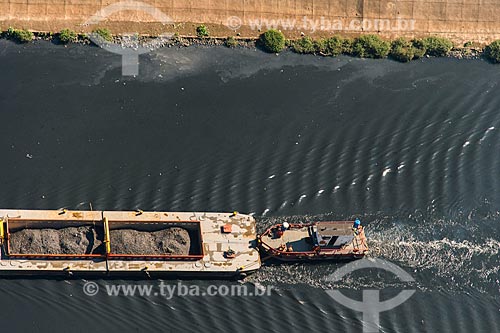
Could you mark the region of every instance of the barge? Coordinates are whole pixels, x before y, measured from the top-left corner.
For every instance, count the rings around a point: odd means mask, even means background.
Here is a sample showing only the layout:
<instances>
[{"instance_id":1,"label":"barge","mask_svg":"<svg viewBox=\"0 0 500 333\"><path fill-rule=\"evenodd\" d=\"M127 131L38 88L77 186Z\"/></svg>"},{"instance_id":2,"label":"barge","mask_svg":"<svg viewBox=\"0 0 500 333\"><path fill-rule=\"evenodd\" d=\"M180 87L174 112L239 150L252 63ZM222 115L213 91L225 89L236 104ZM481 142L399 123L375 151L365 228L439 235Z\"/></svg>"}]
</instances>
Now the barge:
<instances>
[{"instance_id":1,"label":"barge","mask_svg":"<svg viewBox=\"0 0 500 333\"><path fill-rule=\"evenodd\" d=\"M0 210L0 275L75 275L130 276L135 275L189 277L243 277L247 274L260 268L261 264L258 248L256 242L256 223L252 216L238 213L176 212L110 211L70 211L62 208L61 210Z\"/></svg>"},{"instance_id":2,"label":"barge","mask_svg":"<svg viewBox=\"0 0 500 333\"><path fill-rule=\"evenodd\" d=\"M360 259L364 257L369 251L365 234L364 229L359 220L354 221L341 221L319 222L304 224L291 224L287 222L275 225L267 229L262 235L258 236L259 247L266 259L272 258L281 261L309 261L332 260L340 261Z\"/></svg>"}]
</instances>

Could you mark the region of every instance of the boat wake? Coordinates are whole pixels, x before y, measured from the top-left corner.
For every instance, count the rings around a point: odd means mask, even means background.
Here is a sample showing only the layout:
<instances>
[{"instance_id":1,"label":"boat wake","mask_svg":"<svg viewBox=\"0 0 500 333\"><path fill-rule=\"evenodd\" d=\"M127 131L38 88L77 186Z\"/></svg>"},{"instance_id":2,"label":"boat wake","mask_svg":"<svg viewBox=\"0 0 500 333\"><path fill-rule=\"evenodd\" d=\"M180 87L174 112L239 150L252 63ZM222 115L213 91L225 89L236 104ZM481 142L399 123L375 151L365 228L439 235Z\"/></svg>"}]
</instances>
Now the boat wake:
<instances>
[{"instance_id":1,"label":"boat wake","mask_svg":"<svg viewBox=\"0 0 500 333\"><path fill-rule=\"evenodd\" d=\"M470 215L466 219L452 221L440 218L406 218L386 216L365 216L364 221L372 258L380 258L395 263L413 276L418 290L429 291L435 290L452 291L477 290L484 293L493 290L500 290L500 284L498 276L500 269L498 259L500 252L500 242L494 232L484 231L483 225L492 224L491 216L471 222ZM312 286L323 289L332 288L349 288L349 289L398 287L402 284L389 274L382 271L358 272L352 274L341 281L334 283L327 280L330 274L343 265L340 263L325 262L317 264L301 263L264 266L260 271L250 277L250 281L281 286ZM335 217L325 216L295 216L288 219L295 221L308 221ZM288 220L284 217L259 219L259 227L283 220Z\"/></svg>"}]
</instances>

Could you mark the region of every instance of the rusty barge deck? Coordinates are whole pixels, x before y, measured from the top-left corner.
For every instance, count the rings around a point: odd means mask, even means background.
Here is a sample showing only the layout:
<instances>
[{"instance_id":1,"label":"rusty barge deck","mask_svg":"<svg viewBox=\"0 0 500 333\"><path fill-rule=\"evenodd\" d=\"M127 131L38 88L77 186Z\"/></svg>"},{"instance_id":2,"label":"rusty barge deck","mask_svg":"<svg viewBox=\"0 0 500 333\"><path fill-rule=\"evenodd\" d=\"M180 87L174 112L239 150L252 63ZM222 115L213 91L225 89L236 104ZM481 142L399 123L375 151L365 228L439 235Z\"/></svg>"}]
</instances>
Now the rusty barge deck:
<instances>
[{"instance_id":1,"label":"rusty barge deck","mask_svg":"<svg viewBox=\"0 0 500 333\"><path fill-rule=\"evenodd\" d=\"M0 210L0 275L48 275L52 274L71 275L136 275L159 276L169 275L176 276L207 276L236 277L245 275L260 268L261 264L259 253L256 247L256 226L254 218L248 215L233 213L183 212L103 211L32 210ZM102 234L102 245L100 251L86 251L82 253L29 253L17 244L12 244L11 236L20 231L42 229L59 230L70 227L77 228L86 227L95 229ZM152 232L174 227L188 231L191 243L188 253L177 254L167 253L146 253L134 254L117 252L110 235L116 230L125 229ZM41 243L51 241L42 239Z\"/></svg>"}]
</instances>

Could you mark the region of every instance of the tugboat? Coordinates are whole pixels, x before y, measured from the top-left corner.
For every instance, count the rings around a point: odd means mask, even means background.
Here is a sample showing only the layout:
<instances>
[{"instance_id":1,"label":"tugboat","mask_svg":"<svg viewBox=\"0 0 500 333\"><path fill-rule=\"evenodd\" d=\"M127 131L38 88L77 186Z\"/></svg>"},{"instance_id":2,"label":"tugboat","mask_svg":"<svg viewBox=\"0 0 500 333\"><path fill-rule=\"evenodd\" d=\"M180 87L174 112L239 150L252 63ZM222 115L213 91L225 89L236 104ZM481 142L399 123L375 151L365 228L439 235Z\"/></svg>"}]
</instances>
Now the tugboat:
<instances>
[{"instance_id":1,"label":"tugboat","mask_svg":"<svg viewBox=\"0 0 500 333\"><path fill-rule=\"evenodd\" d=\"M363 227L358 218L354 221L340 221L318 222L303 224L293 224L286 222L274 225L268 229L262 234L257 239L259 247L265 259L273 258L282 261L301 261L334 260L340 261L345 260L353 260L363 258L369 251L366 238Z\"/></svg>"}]
</instances>

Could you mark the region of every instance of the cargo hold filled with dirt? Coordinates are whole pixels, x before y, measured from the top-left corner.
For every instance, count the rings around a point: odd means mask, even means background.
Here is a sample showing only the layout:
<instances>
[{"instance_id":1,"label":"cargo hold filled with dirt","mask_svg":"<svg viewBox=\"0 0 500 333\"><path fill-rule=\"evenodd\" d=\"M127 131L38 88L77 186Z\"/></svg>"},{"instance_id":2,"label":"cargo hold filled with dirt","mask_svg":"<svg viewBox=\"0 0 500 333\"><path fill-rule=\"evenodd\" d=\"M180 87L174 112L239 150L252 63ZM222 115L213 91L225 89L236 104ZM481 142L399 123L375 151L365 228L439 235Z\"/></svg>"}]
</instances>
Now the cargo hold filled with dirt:
<instances>
[{"instance_id":1,"label":"cargo hold filled with dirt","mask_svg":"<svg viewBox=\"0 0 500 333\"><path fill-rule=\"evenodd\" d=\"M110 230L111 240L111 253L133 255L152 255L163 254L188 255L190 248L190 237L189 232L185 229L177 227L173 227L155 231L141 231L132 229Z\"/></svg>"},{"instance_id":2,"label":"cargo hold filled with dirt","mask_svg":"<svg viewBox=\"0 0 500 333\"><path fill-rule=\"evenodd\" d=\"M10 253L19 254L70 254L74 255L83 254L104 254L102 227L99 231L93 226L80 226L78 227L67 227L58 229L52 228L45 228L41 229L35 228L23 229L10 233L9 246L10 244Z\"/></svg>"},{"instance_id":3,"label":"cargo hold filled with dirt","mask_svg":"<svg viewBox=\"0 0 500 333\"><path fill-rule=\"evenodd\" d=\"M105 250L103 242L103 231L91 226L57 228L23 229L10 234L10 254L54 254L75 255L104 254ZM188 255L190 248L190 236L187 230L175 226L157 231L140 231L132 229L112 230L110 234L112 249L112 253L131 255L165 255L169 254L180 255Z\"/></svg>"},{"instance_id":4,"label":"cargo hold filled with dirt","mask_svg":"<svg viewBox=\"0 0 500 333\"><path fill-rule=\"evenodd\" d=\"M176 223L151 223L145 222L141 223L127 222L108 222L108 231L102 221L83 222L66 220L63 225L60 221L16 221L11 220L9 224L9 255L41 256L45 255L84 256L125 256L186 256L200 254L201 248L195 243L199 241L198 224L181 227ZM110 253L106 251L106 232L109 234Z\"/></svg>"}]
</instances>

